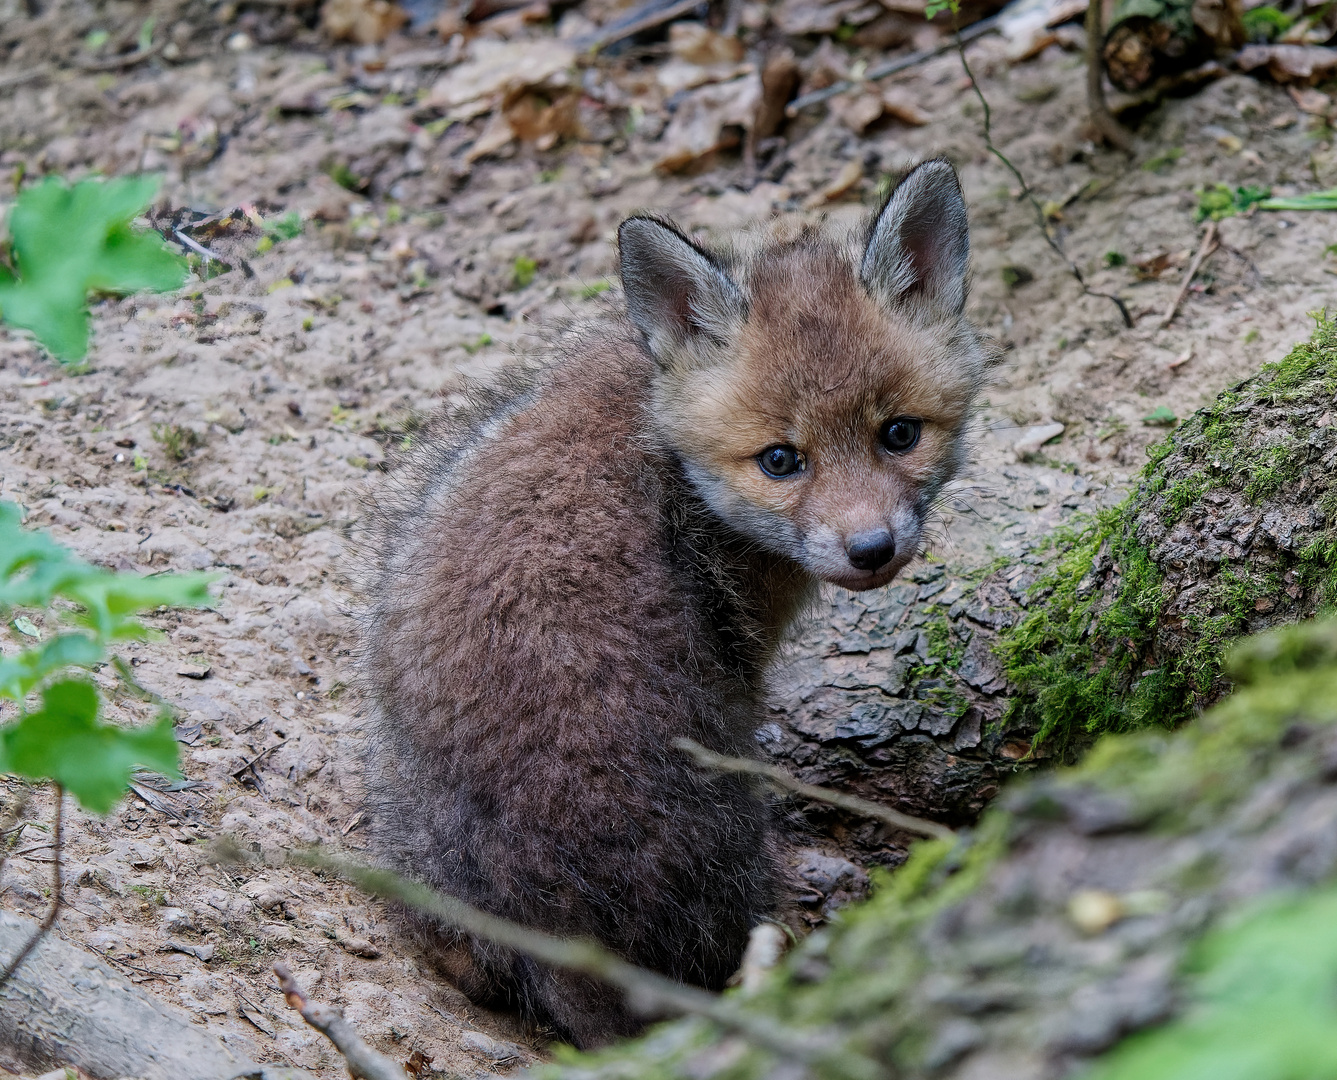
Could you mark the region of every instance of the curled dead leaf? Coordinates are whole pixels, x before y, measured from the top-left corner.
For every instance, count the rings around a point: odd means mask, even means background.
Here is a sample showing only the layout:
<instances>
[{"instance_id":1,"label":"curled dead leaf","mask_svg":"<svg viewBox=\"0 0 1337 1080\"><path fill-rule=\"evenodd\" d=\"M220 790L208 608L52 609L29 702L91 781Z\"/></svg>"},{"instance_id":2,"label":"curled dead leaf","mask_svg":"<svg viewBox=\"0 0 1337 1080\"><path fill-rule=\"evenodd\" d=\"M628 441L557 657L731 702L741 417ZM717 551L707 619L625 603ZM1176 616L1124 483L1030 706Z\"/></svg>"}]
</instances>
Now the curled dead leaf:
<instances>
[{"instance_id":1,"label":"curled dead leaf","mask_svg":"<svg viewBox=\"0 0 1337 1080\"><path fill-rule=\"evenodd\" d=\"M555 39L548 38L522 42L502 42L482 38L473 42L471 59L454 67L439 78L421 104L425 108L441 110L462 119L481 114L491 108L497 96L533 88L560 89L572 84L571 71L575 64L576 52L571 44Z\"/></svg>"},{"instance_id":2,"label":"curled dead leaf","mask_svg":"<svg viewBox=\"0 0 1337 1080\"><path fill-rule=\"evenodd\" d=\"M826 204L836 201L856 188L863 176L863 164L857 157L845 163L835 177L828 185L812 195L804 203L804 209L814 209Z\"/></svg>"},{"instance_id":3,"label":"curled dead leaf","mask_svg":"<svg viewBox=\"0 0 1337 1080\"><path fill-rule=\"evenodd\" d=\"M743 59L744 52L743 43L737 38L719 34L703 24L694 22L675 22L669 26L669 46L671 54L676 58L687 63L704 66L737 63Z\"/></svg>"},{"instance_id":4,"label":"curled dead leaf","mask_svg":"<svg viewBox=\"0 0 1337 1080\"><path fill-rule=\"evenodd\" d=\"M727 83L708 85L690 92L679 105L663 134L657 167L670 172L682 169L715 151L736 145L740 140L740 131L752 125L761 101L761 78L755 73Z\"/></svg>"},{"instance_id":5,"label":"curled dead leaf","mask_svg":"<svg viewBox=\"0 0 1337 1080\"><path fill-rule=\"evenodd\" d=\"M356 44L378 44L409 21L409 15L403 8L389 0L326 0L321 9L321 26L334 41L350 41Z\"/></svg>"},{"instance_id":6,"label":"curled dead leaf","mask_svg":"<svg viewBox=\"0 0 1337 1080\"><path fill-rule=\"evenodd\" d=\"M1276 44L1272 45L1250 45L1240 51L1235 60L1240 69L1247 72L1266 67L1268 73L1276 82L1311 84L1332 75L1337 69L1337 49L1313 45Z\"/></svg>"}]
</instances>

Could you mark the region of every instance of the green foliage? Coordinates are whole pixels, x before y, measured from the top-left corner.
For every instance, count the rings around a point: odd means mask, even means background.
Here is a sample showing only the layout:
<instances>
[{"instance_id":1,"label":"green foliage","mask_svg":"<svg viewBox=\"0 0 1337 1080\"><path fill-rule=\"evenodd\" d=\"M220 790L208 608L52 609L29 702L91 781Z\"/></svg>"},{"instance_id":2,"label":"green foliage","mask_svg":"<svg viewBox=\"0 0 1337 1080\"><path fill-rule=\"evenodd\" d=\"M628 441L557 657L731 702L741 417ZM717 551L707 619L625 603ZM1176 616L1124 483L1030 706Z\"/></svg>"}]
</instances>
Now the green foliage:
<instances>
[{"instance_id":1,"label":"green foliage","mask_svg":"<svg viewBox=\"0 0 1337 1080\"><path fill-rule=\"evenodd\" d=\"M926 19L932 19L944 11L951 11L955 16L959 11L959 0L928 0L925 7L925 13Z\"/></svg>"},{"instance_id":2,"label":"green foliage","mask_svg":"<svg viewBox=\"0 0 1337 1080\"><path fill-rule=\"evenodd\" d=\"M48 626L63 620L74 628L12 655L0 656L0 697L18 705L18 718L0 728L0 770L38 780L53 780L63 785L86 809L105 814L125 792L133 765L140 765L171 774L177 770L177 749L170 715L165 713L150 727L128 730L98 721L99 701L96 686L85 678L62 675L72 667L90 669L99 666L112 642L146 636L147 630L134 615L165 606L202 606L209 603L206 574L141 576L110 572L82 561L43 534L22 529L17 505L0 501L0 613L18 623L17 609L43 609ZM41 706L32 710L27 705L33 692L40 692Z\"/></svg>"},{"instance_id":3,"label":"green foliage","mask_svg":"<svg viewBox=\"0 0 1337 1080\"><path fill-rule=\"evenodd\" d=\"M1276 40L1294 24L1294 18L1269 5L1266 5L1243 11L1242 21L1245 32L1250 40L1256 42L1270 42Z\"/></svg>"},{"instance_id":4,"label":"green foliage","mask_svg":"<svg viewBox=\"0 0 1337 1080\"><path fill-rule=\"evenodd\" d=\"M165 291L181 287L186 277L186 262L168 250L155 233L134 230L130 222L146 208L157 191L159 181L152 177L82 181L72 186L52 176L24 190L9 215L9 270L0 266L0 319L30 331L55 358L72 363L86 356L89 333L86 302L89 291L123 294L144 290Z\"/></svg>"},{"instance_id":5,"label":"green foliage","mask_svg":"<svg viewBox=\"0 0 1337 1080\"><path fill-rule=\"evenodd\" d=\"M1337 210L1337 188L1288 197L1265 198L1258 203L1259 209L1271 211L1326 211Z\"/></svg>"},{"instance_id":6,"label":"green foliage","mask_svg":"<svg viewBox=\"0 0 1337 1080\"><path fill-rule=\"evenodd\" d=\"M304 233L304 224L298 211L292 210L276 218L265 219L262 227L265 235L277 241L296 238Z\"/></svg>"},{"instance_id":7,"label":"green foliage","mask_svg":"<svg viewBox=\"0 0 1337 1080\"><path fill-rule=\"evenodd\" d=\"M1197 946L1190 961L1189 1011L1170 1025L1129 1039L1086 1080L1181 1080L1188 1077L1210 1077L1214 1080L1318 1080L1337 1076L1337 1042L1331 1035L1337 1024L1337 900L1337 887L1330 886L1309 895L1269 902L1238 924L1212 933Z\"/></svg>"},{"instance_id":8,"label":"green foliage","mask_svg":"<svg viewBox=\"0 0 1337 1080\"><path fill-rule=\"evenodd\" d=\"M1193 219L1199 222L1207 218L1216 221L1244 212L1254 205L1270 201L1271 189L1246 186L1231 188L1222 182L1209 187L1196 189L1195 193L1200 200Z\"/></svg>"},{"instance_id":9,"label":"green foliage","mask_svg":"<svg viewBox=\"0 0 1337 1080\"><path fill-rule=\"evenodd\" d=\"M203 444L203 440L199 433L188 427L175 424L159 424L152 427L151 432L153 439L162 445L169 458L177 462L184 461L192 452Z\"/></svg>"},{"instance_id":10,"label":"green foliage","mask_svg":"<svg viewBox=\"0 0 1337 1080\"><path fill-rule=\"evenodd\" d=\"M1174 426L1178 421L1173 411L1166 406L1161 405L1142 418L1143 423L1152 426Z\"/></svg>"},{"instance_id":11,"label":"green foliage","mask_svg":"<svg viewBox=\"0 0 1337 1080\"><path fill-rule=\"evenodd\" d=\"M1172 147L1152 157L1141 166L1144 171L1163 173L1168 171L1185 153L1183 147Z\"/></svg>"},{"instance_id":12,"label":"green foliage","mask_svg":"<svg viewBox=\"0 0 1337 1080\"><path fill-rule=\"evenodd\" d=\"M593 299L607 291L611 288L611 283L605 279L582 286L579 293L581 299L585 300L589 300Z\"/></svg>"},{"instance_id":13,"label":"green foliage","mask_svg":"<svg viewBox=\"0 0 1337 1080\"><path fill-rule=\"evenodd\" d=\"M513 283L515 288L519 289L524 288L533 282L537 272L538 266L537 262L528 256L521 255L516 258L513 265Z\"/></svg>"},{"instance_id":14,"label":"green foliage","mask_svg":"<svg viewBox=\"0 0 1337 1080\"><path fill-rule=\"evenodd\" d=\"M1105 253L1103 257L1103 265L1107 268L1115 268L1123 266L1127 264L1127 258L1123 253L1111 250Z\"/></svg>"}]
</instances>

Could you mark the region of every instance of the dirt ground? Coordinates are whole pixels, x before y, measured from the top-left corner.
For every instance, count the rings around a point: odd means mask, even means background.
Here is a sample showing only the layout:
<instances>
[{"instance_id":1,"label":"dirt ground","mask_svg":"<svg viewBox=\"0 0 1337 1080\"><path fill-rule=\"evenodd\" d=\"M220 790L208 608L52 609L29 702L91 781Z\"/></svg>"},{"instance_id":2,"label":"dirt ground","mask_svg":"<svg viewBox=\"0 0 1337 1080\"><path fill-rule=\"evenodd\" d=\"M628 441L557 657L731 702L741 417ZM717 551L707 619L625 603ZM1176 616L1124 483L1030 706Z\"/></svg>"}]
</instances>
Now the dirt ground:
<instances>
[{"instance_id":1,"label":"dirt ground","mask_svg":"<svg viewBox=\"0 0 1337 1080\"><path fill-rule=\"evenodd\" d=\"M215 570L216 608L155 617L163 637L125 650L141 683L179 705L186 785L164 792L147 781L105 821L73 810L66 848L66 908L57 929L257 1060L291 1063L330 1079L344 1074L337 1058L282 1002L269 967L283 958L314 997L341 1005L366 1037L423 1076L486 1073L536 1061L536 1044L508 1018L482 1013L422 968L378 907L342 885L287 869L231 870L208 864L202 845L225 831L264 850L317 841L359 852L364 842L353 624L356 524L362 495L437 396L535 346L539 332L616 300L613 229L629 210L652 207L707 237L780 212L862 215L884 178L925 157L944 154L961 168L974 230L973 316L1004 348L982 411L972 464L936 550L951 561L981 563L1055 520L1038 512L1054 489L1119 489L1162 429L1142 421L1161 406L1182 418L1308 333L1305 313L1329 302L1337 222L1331 214L1262 213L1221 222L1222 244L1168 329L1157 324L1184 270L1138 281L1133 263L1162 252L1181 268L1200 240L1193 188L1218 182L1310 191L1331 148L1325 120L1303 113L1282 87L1233 74L1144 118L1133 157L1094 147L1083 133L1081 54L1055 47L1013 66L996 38L969 47L993 111L993 137L1033 183L1040 201L1061 204L1060 234L1096 288L1120 291L1139 320L1129 331L1108 302L1084 296L1042 239L1009 174L984 152L979 108L950 53L892 78L929 119L917 128L890 119L858 136L822 106L793 121L749 188L741 155L727 150L678 175L655 169L668 95L654 79L662 54L643 49L597 60L584 73L585 136L466 161L486 116L440 129L412 102L473 48L422 35L392 37L385 46L334 47L278 5L105 3L0 1L0 165L7 175L163 172L165 207L214 212L248 203L266 217L296 209L306 230L257 255L253 234L242 265L175 295L100 302L87 369L63 371L21 335L0 330L0 494L84 557L120 570ZM0 883L6 907L40 913L50 872L49 795L37 789ZM139 63L77 60L91 30L133 38L151 13L166 47ZM152 713L106 668L98 675L116 719L143 721ZM1057 421L1065 432L1035 458L1017 461L1018 430ZM829 206L819 194L854 160L862 178ZM539 39L551 28L518 26L516 40Z\"/></svg>"}]
</instances>

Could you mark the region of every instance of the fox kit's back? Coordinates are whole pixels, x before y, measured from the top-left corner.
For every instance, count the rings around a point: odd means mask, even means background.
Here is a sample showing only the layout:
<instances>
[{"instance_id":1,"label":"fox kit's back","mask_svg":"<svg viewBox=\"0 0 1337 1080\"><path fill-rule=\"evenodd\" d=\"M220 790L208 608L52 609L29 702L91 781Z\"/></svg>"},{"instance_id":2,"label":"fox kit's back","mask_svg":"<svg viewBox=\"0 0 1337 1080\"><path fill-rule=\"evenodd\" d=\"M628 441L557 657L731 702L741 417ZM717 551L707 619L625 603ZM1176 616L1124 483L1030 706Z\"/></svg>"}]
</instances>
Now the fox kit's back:
<instances>
[{"instance_id":1,"label":"fox kit's back","mask_svg":"<svg viewBox=\"0 0 1337 1080\"><path fill-rule=\"evenodd\" d=\"M381 515L379 563L366 616L365 675L372 707L368 781L379 847L385 859L436 887L486 909L551 932L596 937L633 961L686 981L718 989L737 966L750 928L775 905L775 857L764 804L740 778L703 774L671 746L682 735L723 753L747 754L761 720L766 669L787 626L823 579L855 590L883 585L916 554L934 499L959 466L964 424L985 363L977 334L962 316L968 249L964 204L951 166L933 161L910 173L866 232L851 236L806 229L708 253L656 218L630 218L619 231L627 314L588 330L530 379L480 395L472 411L439 421L402 493ZM510 1001L583 1046L636 1030L616 991L419 922L422 935L459 987L478 1000Z\"/></svg>"}]
</instances>

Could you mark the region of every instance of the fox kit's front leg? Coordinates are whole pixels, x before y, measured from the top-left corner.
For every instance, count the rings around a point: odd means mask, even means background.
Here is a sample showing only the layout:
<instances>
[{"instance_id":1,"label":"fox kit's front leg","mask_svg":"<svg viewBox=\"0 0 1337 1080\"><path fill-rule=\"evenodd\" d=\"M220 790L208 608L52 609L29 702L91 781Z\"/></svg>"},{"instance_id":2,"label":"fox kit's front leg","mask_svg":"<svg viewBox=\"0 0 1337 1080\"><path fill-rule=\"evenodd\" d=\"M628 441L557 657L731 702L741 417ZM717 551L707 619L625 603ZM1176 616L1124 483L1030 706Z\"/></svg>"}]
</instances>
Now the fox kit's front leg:
<instances>
[{"instance_id":1,"label":"fox kit's front leg","mask_svg":"<svg viewBox=\"0 0 1337 1080\"><path fill-rule=\"evenodd\" d=\"M984 367L983 349L963 313L968 252L965 209L952 167L933 161L908 174L866 230L852 235L815 228L710 252L657 218L632 217L619 230L627 313L592 325L528 378L477 393L474 407L436 419L398 496L382 506L375 578L366 615L365 674L371 711L367 782L380 852L389 863L482 908L554 933L595 937L630 960L686 982L719 989L738 965L751 927L777 902L775 844L766 807L742 778L700 773L672 744L683 735L725 754L754 753L753 731L764 721L765 674L783 630L822 580L857 590L882 586L915 556L933 500L958 467L967 415ZM636 1030L617 993L419 921L468 993L512 1002L583 1046Z\"/></svg>"}]
</instances>

